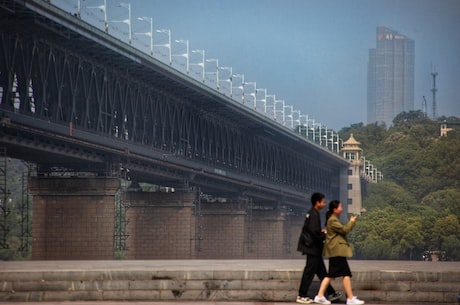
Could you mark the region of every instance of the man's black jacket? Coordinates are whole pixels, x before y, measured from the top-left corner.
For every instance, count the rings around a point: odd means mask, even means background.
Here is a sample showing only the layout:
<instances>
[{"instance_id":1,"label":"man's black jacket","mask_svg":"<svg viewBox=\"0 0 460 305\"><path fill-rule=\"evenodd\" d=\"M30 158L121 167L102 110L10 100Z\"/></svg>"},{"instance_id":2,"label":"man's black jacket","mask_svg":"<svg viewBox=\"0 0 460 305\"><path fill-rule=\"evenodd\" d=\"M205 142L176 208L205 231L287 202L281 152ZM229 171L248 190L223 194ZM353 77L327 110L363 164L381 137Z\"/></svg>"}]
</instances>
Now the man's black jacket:
<instances>
[{"instance_id":1,"label":"man's black jacket","mask_svg":"<svg viewBox=\"0 0 460 305\"><path fill-rule=\"evenodd\" d=\"M304 225L302 229L303 233L308 233L311 237L313 241L312 246L308 247L304 245L300 244L298 246L298 250L304 254L315 255L322 255L322 252L324 244L325 237L325 233L321 232L321 224L319 212L315 208L311 208L307 213L305 219Z\"/></svg>"}]
</instances>

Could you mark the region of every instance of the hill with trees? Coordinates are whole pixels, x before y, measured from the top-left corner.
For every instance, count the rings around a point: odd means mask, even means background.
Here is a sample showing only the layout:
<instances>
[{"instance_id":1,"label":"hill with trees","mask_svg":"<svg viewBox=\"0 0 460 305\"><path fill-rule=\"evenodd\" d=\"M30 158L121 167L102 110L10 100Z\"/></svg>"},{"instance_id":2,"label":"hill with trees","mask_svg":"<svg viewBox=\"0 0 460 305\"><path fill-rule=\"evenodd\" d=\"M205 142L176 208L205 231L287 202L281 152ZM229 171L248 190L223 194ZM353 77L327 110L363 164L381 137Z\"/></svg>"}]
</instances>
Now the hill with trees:
<instances>
[{"instance_id":1,"label":"hill with trees","mask_svg":"<svg viewBox=\"0 0 460 305\"><path fill-rule=\"evenodd\" d=\"M446 136L440 137L440 122L444 121L460 123L460 119L453 117L447 118L443 117L436 121L426 118L421 111L402 113L394 119L393 126L388 129L384 125L374 124L366 125L359 123L342 129L339 133L345 140L351 132L362 145L365 156L383 173L384 181L376 184L369 184L363 205L367 212L363 214L350 237L355 251L355 258L368 259L420 259L423 252L429 250L444 251L449 260L460 260L460 124Z\"/></svg>"}]
</instances>

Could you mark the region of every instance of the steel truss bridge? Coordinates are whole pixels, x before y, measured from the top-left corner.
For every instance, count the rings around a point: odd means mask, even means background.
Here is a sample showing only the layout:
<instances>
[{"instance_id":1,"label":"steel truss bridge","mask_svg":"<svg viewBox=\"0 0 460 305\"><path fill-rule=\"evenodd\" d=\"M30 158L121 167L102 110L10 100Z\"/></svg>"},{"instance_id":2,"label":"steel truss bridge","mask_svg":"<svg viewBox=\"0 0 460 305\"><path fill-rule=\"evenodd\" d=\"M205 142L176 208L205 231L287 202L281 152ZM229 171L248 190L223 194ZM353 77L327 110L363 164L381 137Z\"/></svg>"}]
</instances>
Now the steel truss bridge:
<instances>
[{"instance_id":1,"label":"steel truss bridge","mask_svg":"<svg viewBox=\"0 0 460 305\"><path fill-rule=\"evenodd\" d=\"M223 196L249 196L256 202L304 207L306 197L313 191L322 191L330 198L340 198L340 175L349 163L340 156L288 129L259 113L212 89L45 1L0 0L0 147L6 147L8 156L36 163L41 173L95 173L102 175L117 173L121 168L129 170L129 178L134 181L179 188L197 186L205 193Z\"/></svg>"}]
</instances>

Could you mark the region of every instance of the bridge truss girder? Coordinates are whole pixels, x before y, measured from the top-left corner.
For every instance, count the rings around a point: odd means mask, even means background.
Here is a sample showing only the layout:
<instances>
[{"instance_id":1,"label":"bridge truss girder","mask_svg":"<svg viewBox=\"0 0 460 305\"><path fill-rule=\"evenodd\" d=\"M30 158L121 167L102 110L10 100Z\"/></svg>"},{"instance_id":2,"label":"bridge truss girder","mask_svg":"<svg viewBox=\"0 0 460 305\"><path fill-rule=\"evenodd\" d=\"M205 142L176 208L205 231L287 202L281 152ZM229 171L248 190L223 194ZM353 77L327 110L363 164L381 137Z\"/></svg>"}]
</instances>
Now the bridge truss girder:
<instances>
[{"instance_id":1,"label":"bridge truss girder","mask_svg":"<svg viewBox=\"0 0 460 305\"><path fill-rule=\"evenodd\" d=\"M4 132L1 142L12 146L20 158L48 165L39 152L49 149L69 167L81 167L90 163L122 164L131 169L132 180L188 186L195 185L210 191L233 189L237 192L248 191L262 194L271 189L275 201L291 193L298 203L305 199L305 194L318 190L338 197L340 162L334 161L312 144L303 143L299 140L291 142L270 131L272 127L254 123L249 116L222 103L219 96L195 90L192 83L185 86L172 77L168 78L158 70L151 70L145 65L134 63L109 50L101 51L93 42L79 39L74 49L71 40L77 34L51 23L44 27L22 27L23 19L10 19L10 27L0 27L0 108L10 129ZM27 129L14 124L18 121L28 122L33 129ZM37 151L36 156L25 153L26 145ZM67 147L63 152L51 147ZM19 144L21 138L30 138ZM82 42L89 44L82 48Z\"/></svg>"}]
</instances>

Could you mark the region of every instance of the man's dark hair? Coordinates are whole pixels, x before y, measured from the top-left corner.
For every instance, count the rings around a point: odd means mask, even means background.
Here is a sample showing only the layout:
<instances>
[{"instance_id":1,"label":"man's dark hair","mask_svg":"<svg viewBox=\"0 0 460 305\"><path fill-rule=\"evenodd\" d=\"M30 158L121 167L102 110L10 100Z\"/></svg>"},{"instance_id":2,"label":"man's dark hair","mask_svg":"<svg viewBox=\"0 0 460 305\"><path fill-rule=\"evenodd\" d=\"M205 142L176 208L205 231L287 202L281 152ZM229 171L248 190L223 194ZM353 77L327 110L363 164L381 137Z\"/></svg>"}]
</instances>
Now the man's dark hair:
<instances>
[{"instance_id":1,"label":"man's dark hair","mask_svg":"<svg viewBox=\"0 0 460 305\"><path fill-rule=\"evenodd\" d=\"M312 194L311 199L312 206L315 206L316 202L320 202L324 197L325 199L325 195L321 193L317 192Z\"/></svg>"}]
</instances>

